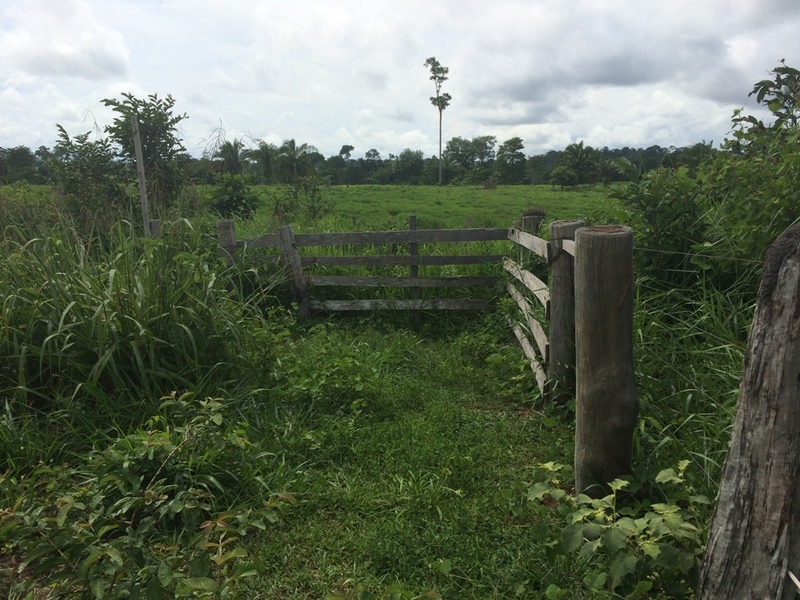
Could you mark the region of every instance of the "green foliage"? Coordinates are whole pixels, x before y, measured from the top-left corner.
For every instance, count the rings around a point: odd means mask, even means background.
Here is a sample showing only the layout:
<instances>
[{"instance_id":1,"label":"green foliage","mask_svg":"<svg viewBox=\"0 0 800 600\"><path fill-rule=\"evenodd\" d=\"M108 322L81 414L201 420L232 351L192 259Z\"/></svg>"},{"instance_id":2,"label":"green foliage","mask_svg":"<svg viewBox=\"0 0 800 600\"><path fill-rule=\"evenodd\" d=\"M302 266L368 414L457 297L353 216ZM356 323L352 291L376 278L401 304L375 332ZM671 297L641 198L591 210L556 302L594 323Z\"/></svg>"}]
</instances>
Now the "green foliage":
<instances>
[{"instance_id":1,"label":"green foliage","mask_svg":"<svg viewBox=\"0 0 800 600\"><path fill-rule=\"evenodd\" d=\"M525 175L524 168L526 157L522 151L524 148L523 140L518 137L513 137L501 144L497 151L495 172L499 183L515 185L522 183Z\"/></svg>"},{"instance_id":2,"label":"green foliage","mask_svg":"<svg viewBox=\"0 0 800 600\"><path fill-rule=\"evenodd\" d=\"M677 158L689 166L676 169L664 167L644 173L624 160L621 164L634 180L612 194L627 206L629 216L640 240L639 244L649 254L639 261L645 272L670 284L686 285L697 279L697 271L703 269L719 289L732 289L741 282L755 292L761 267L768 246L778 235L795 221L800 210L800 130L797 125L799 72L783 63L773 71L773 79L758 82L751 93L774 114L775 121L768 126L752 115L743 115L741 109L734 112L732 137L723 143L721 152L712 153L704 144Z\"/></svg>"},{"instance_id":3,"label":"green foliage","mask_svg":"<svg viewBox=\"0 0 800 600\"><path fill-rule=\"evenodd\" d=\"M83 231L95 229L105 233L122 216L130 216L132 198L127 189L128 176L123 165L116 160L116 154L111 142L107 139L101 138L89 141L90 133L79 134L71 138L62 126L58 125L59 136L53 152L51 169L56 191L66 209Z\"/></svg>"},{"instance_id":4,"label":"green foliage","mask_svg":"<svg viewBox=\"0 0 800 600\"><path fill-rule=\"evenodd\" d=\"M137 430L92 452L74 465L39 465L26 475L0 474L0 542L6 556L15 558L0 573L0 583L18 593L29 592L35 585L48 588L48 598L111 598L144 596L148 598L234 598L239 580L257 574L242 541L249 531L266 529L268 522L276 522L282 502L276 497L262 507L227 509L239 494L246 494L251 486L259 487L265 458L248 437L246 424L227 421L226 403L220 399L199 400L189 393L179 396L172 395L162 399L161 414L150 419L145 429Z\"/></svg>"},{"instance_id":5,"label":"green foliage","mask_svg":"<svg viewBox=\"0 0 800 600\"><path fill-rule=\"evenodd\" d=\"M637 273L650 276L666 286L689 283L693 277L692 252L694 246L704 240L705 228L697 198L699 190L698 182L687 175L686 169L668 169L660 168L644 174L639 178L615 189L611 195L622 202L629 213L623 221L633 227L637 240Z\"/></svg>"},{"instance_id":6,"label":"green foliage","mask_svg":"<svg viewBox=\"0 0 800 600\"><path fill-rule=\"evenodd\" d=\"M551 463L539 466L544 475L543 480L531 485L527 493L528 501L540 502L565 516L565 525L561 534L561 548L564 552L577 554L583 566L582 584L588 592L596 593L607 589L617 597L634 598L646 597L687 598L692 596L704 550L704 525L708 517L710 502L705 496L696 494L686 481L684 473L690 461L681 461L676 469L664 469L654 479L665 502L652 502L625 495L630 485L629 481L616 480L610 484L611 494L597 500L584 495L573 498L564 493L559 477L560 465Z\"/></svg>"},{"instance_id":7,"label":"green foliage","mask_svg":"<svg viewBox=\"0 0 800 600\"><path fill-rule=\"evenodd\" d=\"M578 183L578 174L572 169L563 165L559 165L551 170L550 181L554 186L559 186L562 190L566 187L575 187Z\"/></svg>"},{"instance_id":8,"label":"green foliage","mask_svg":"<svg viewBox=\"0 0 800 600\"><path fill-rule=\"evenodd\" d=\"M359 343L344 344L323 324L313 326L305 337L297 340L287 340L283 357L277 359L273 370L274 388L274 397L286 405L316 412L357 414L372 402L380 387L378 376L378 367L370 362Z\"/></svg>"},{"instance_id":9,"label":"green foliage","mask_svg":"<svg viewBox=\"0 0 800 600\"><path fill-rule=\"evenodd\" d=\"M57 226L62 225L65 218L60 206L52 197L50 187L30 185L25 181L18 181L11 185L0 188L0 222L4 228L15 227L42 234Z\"/></svg>"},{"instance_id":10,"label":"green foliage","mask_svg":"<svg viewBox=\"0 0 800 600\"><path fill-rule=\"evenodd\" d=\"M249 179L242 175L237 175L225 172L218 174L215 178L215 184L212 190L210 208L224 218L239 217L245 219L252 218L262 201L249 184Z\"/></svg>"},{"instance_id":11,"label":"green foliage","mask_svg":"<svg viewBox=\"0 0 800 600\"><path fill-rule=\"evenodd\" d=\"M297 183L298 178L312 178L316 176L316 170L312 162L312 158L317 152L315 147L306 143L298 145L294 139L288 139L277 149L276 166L280 181L289 184L293 184Z\"/></svg>"},{"instance_id":12,"label":"green foliage","mask_svg":"<svg viewBox=\"0 0 800 600\"><path fill-rule=\"evenodd\" d=\"M776 120L769 126L750 115L743 115L740 109L734 113L732 137L723 146L726 151L718 153L699 173L704 185L701 200L709 226L708 238L698 248L698 265L714 274L724 286L730 286L735 280L744 279L755 290L760 267L757 261L763 260L768 246L783 230L796 221L800 205L800 128L798 124L800 77L797 71L783 63L773 70L773 79L758 82L751 93L772 112Z\"/></svg>"},{"instance_id":13,"label":"green foliage","mask_svg":"<svg viewBox=\"0 0 800 600\"><path fill-rule=\"evenodd\" d=\"M168 208L176 204L184 183L183 172L178 160L179 155L185 149L178 135L178 127L181 121L189 117L185 114L173 114L175 101L170 94L160 99L157 94L148 95L144 100L129 93L122 93L122 99L103 99L102 103L118 115L111 124L104 128L111 142L117 145L120 158L133 165L136 161L131 117L135 116L138 121L141 138L145 175L148 188L148 200L155 207Z\"/></svg>"},{"instance_id":14,"label":"green foliage","mask_svg":"<svg viewBox=\"0 0 800 600\"><path fill-rule=\"evenodd\" d=\"M325 195L320 187L318 178L314 176L294 177L291 183L270 194L273 200L272 219L283 224L291 222L298 218L310 222L315 222L332 212L334 205L333 200L329 195Z\"/></svg>"},{"instance_id":15,"label":"green foliage","mask_svg":"<svg viewBox=\"0 0 800 600\"><path fill-rule=\"evenodd\" d=\"M261 317L232 293L236 288L236 272L225 267L213 240L205 238L184 222L164 226L162 240L139 239L120 225L112 238L87 242L69 232L21 241L9 230L0 245L5 260L0 263L0 295L4 298L0 320L0 391L33 410L51 411L63 405L124 423L138 418L142 407L166 391L192 388L212 395L229 382L247 376L251 366L253 333L262 330Z\"/></svg>"}]
</instances>

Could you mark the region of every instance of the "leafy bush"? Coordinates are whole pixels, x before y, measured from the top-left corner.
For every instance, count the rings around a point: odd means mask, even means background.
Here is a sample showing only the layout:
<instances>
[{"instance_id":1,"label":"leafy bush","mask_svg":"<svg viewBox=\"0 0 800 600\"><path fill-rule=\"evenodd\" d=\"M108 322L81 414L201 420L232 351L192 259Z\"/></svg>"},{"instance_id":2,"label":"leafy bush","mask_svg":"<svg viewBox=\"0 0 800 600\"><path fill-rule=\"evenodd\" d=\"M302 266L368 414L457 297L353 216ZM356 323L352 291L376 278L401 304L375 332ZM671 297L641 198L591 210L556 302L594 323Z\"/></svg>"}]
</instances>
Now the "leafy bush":
<instances>
[{"instance_id":1,"label":"leafy bush","mask_svg":"<svg viewBox=\"0 0 800 600\"><path fill-rule=\"evenodd\" d=\"M324 195L320 187L318 178L311 176L295 178L291 183L272 195L273 203L273 216L278 222L286 223L296 218L301 218L314 222L332 212L333 202L329 196Z\"/></svg>"},{"instance_id":2,"label":"leafy bush","mask_svg":"<svg viewBox=\"0 0 800 600\"><path fill-rule=\"evenodd\" d=\"M686 481L684 473L690 461L681 461L676 469L663 469L655 479L666 502L639 500L624 491L632 486L628 481L616 480L610 484L612 493L602 498L593 499L581 494L574 498L563 491L559 473L564 467L553 463L540 465L542 480L532 484L527 492L527 501L544 504L564 515L566 525L562 529L560 550L567 553L577 553L582 566L584 588L591 593L601 593L606 590L618 597L635 598L639 597L690 598L696 581L705 546L704 525L709 515L710 501L704 496L696 494ZM547 597L560 597L559 590L549 589Z\"/></svg>"},{"instance_id":3,"label":"leafy bush","mask_svg":"<svg viewBox=\"0 0 800 600\"><path fill-rule=\"evenodd\" d=\"M220 173L215 178L215 184L211 194L211 209L224 218L228 218L236 216L246 219L251 218L260 205L261 200L248 184L248 178L242 175L235 175L228 173Z\"/></svg>"},{"instance_id":4,"label":"leafy bush","mask_svg":"<svg viewBox=\"0 0 800 600\"><path fill-rule=\"evenodd\" d=\"M128 176L124 166L116 158L116 153L110 141L102 138L90 141L88 132L70 138L65 129L58 124L59 135L50 165L56 192L69 213L84 231L97 230L107 232L120 217L130 218L132 198L128 190Z\"/></svg>"},{"instance_id":5,"label":"leafy bush","mask_svg":"<svg viewBox=\"0 0 800 600\"><path fill-rule=\"evenodd\" d=\"M148 95L146 99L138 98L129 93L123 93L121 99L102 99L103 104L117 114L112 124L105 127L105 131L116 146L117 155L130 165L135 164L136 159L132 126L132 116L137 117L141 139L144 169L149 201L154 208L169 208L176 204L184 184L184 173L178 157L186 150L178 135L178 127L181 121L189 117L185 114L173 114L175 99L170 95L160 99L157 94Z\"/></svg>"},{"instance_id":6,"label":"leafy bush","mask_svg":"<svg viewBox=\"0 0 800 600\"><path fill-rule=\"evenodd\" d=\"M253 510L242 505L240 495L269 484L269 461L248 436L246 423L226 421L226 403L220 399L197 400L190 394L162 398L161 415L151 418L146 427L107 444L74 465L41 465L26 474L0 474L0 543L7 558L0 567L0 585L23 594L37 587L47 587L50 598L146 597L151 598L185 597L232 598L238 581L256 573L241 542L250 529L265 529L268 522L277 520L280 507L292 497L284 494ZM239 499L237 510L227 508Z\"/></svg>"},{"instance_id":7,"label":"leafy bush","mask_svg":"<svg viewBox=\"0 0 800 600\"><path fill-rule=\"evenodd\" d=\"M696 180L689 177L685 168L675 170L660 168L644 174L639 178L615 189L611 196L620 200L628 212L627 222L633 227L637 238L637 273L648 275L668 286L675 284L688 284L697 268L692 266L692 252L695 245L703 242L705 228L697 198L699 187Z\"/></svg>"}]
</instances>

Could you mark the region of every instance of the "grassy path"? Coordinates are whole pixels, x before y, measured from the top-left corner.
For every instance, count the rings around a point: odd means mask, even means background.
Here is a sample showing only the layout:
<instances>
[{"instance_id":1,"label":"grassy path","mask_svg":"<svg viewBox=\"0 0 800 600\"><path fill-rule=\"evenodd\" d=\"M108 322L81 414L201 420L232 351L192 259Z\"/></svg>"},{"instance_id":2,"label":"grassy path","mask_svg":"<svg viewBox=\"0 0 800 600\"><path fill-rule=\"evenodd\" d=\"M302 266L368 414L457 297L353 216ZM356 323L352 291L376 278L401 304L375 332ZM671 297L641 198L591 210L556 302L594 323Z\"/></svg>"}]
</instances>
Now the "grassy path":
<instances>
[{"instance_id":1,"label":"grassy path","mask_svg":"<svg viewBox=\"0 0 800 600\"><path fill-rule=\"evenodd\" d=\"M266 598L325 598L330 592L352 593L361 585L378 595L394 584L419 593L435 589L448 598L511 598L516 593L546 588L551 576L546 553L553 534L525 509L525 485L537 463L553 460L568 462L571 433L569 423L538 411L530 375L511 339L500 340L482 320L456 326L453 333L340 327L319 329L296 347L297 356L316 355L318 362L345 360L357 355L359 364L374 375L374 380L365 382L373 394L355 411L285 413L279 427L283 460L294 465L294 495L298 501L253 548L263 565L263 574L252 585L252 592ZM326 345L335 336L336 348Z\"/></svg>"}]
</instances>

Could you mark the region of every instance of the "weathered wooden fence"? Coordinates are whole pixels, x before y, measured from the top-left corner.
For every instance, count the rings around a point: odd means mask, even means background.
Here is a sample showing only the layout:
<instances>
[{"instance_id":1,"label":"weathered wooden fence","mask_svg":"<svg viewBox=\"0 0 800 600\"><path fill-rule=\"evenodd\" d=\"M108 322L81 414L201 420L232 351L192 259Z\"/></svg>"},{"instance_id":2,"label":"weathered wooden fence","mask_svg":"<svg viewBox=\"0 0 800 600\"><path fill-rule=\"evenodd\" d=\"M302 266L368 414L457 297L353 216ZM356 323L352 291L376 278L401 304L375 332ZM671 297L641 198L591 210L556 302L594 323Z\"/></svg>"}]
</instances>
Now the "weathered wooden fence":
<instances>
[{"instance_id":1,"label":"weathered wooden fence","mask_svg":"<svg viewBox=\"0 0 800 600\"><path fill-rule=\"evenodd\" d=\"M442 288L498 286L499 276L475 276L421 277L418 267L496 263L512 276L506 287L520 311L508 320L530 363L542 395L560 403L576 398L576 489L583 492L631 471L632 433L638 414L638 400L633 367L633 232L625 226L583 227L582 221L557 221L550 224L549 241L536 236L543 216L526 217L515 228L506 229L417 230L415 217L410 218L408 231L295 234L291 226L283 226L276 234L236 241L233 221L222 221L216 225L222 251L232 258L244 247L277 249L288 272L301 313L307 315L316 310L341 311L386 309L405 310L467 310L491 308L492 302L484 299L420 298L422 288ZM419 252L419 244L492 241L509 240L518 246L515 258L505 255L424 255ZM381 299L313 300L311 289L328 286L367 288L409 288L411 299ZM328 246L348 247L365 245L408 248L408 253L315 256L300 252L298 248ZM349 267L408 267L408 276L318 275L311 267ZM531 253L541 258L549 274L549 286L528 268Z\"/></svg>"},{"instance_id":2,"label":"weathered wooden fence","mask_svg":"<svg viewBox=\"0 0 800 600\"><path fill-rule=\"evenodd\" d=\"M218 237L223 251L233 256L245 245L251 248L275 248L279 250L287 269L301 313L307 315L314 311L349 311L382 309L405 310L481 310L490 308L492 304L489 300L458 298L432 298L420 299L420 290L427 288L468 288L497 286L500 276L453 276L439 277L421 276L418 268L426 266L472 265L503 262L503 255L420 254L418 245L507 240L508 229L416 230L416 219L411 216L408 231L359 232L295 234L290 225L281 227L277 234L236 241L233 221L222 221L217 224ZM359 288L406 288L411 290L412 299L379 299L313 300L310 290L320 287ZM380 255L343 255L321 256L300 253L299 248L332 246L347 247L368 246L408 247L408 254L392 253ZM313 273L312 267L398 267L408 267L408 276L321 275Z\"/></svg>"},{"instance_id":3,"label":"weathered wooden fence","mask_svg":"<svg viewBox=\"0 0 800 600\"><path fill-rule=\"evenodd\" d=\"M576 399L576 442L575 461L576 491L602 494L602 485L631 470L632 437L638 415L639 402L634 373L633 352L633 233L630 228L617 226L583 227L582 221L557 221L550 224L550 242L529 233L511 229L508 237L521 247L545 259L550 267L550 286L513 259L505 258L502 266L514 277L507 290L520 308L519 317L510 323L531 365L543 395L561 404L572 398ZM540 304L543 310L534 310L533 299ZM525 334L526 325L535 345ZM542 320L549 325L547 334Z\"/></svg>"}]
</instances>

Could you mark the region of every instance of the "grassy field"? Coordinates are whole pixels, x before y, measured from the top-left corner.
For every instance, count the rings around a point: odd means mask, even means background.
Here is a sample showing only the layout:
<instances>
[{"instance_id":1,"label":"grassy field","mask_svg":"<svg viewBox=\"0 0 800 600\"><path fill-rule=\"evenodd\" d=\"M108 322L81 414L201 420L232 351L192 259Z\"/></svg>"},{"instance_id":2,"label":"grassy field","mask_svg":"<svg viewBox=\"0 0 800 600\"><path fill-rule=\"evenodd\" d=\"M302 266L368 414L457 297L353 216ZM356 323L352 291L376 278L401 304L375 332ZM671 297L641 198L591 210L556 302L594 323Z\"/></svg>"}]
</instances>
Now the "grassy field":
<instances>
[{"instance_id":1,"label":"grassy field","mask_svg":"<svg viewBox=\"0 0 800 600\"><path fill-rule=\"evenodd\" d=\"M529 208L539 208L545 211L547 220L582 218L608 211L610 189L600 186L586 187L573 190L560 190L551 186L502 186L494 189L466 186L455 187L405 186L336 186L322 192L333 204L333 214L310 226L318 230L387 230L407 228L409 215L416 215L419 229L486 227L509 227ZM241 224L241 229L247 236L256 235L272 227L272 205L268 198L269 193L275 193L276 188L258 187L265 204L252 220Z\"/></svg>"},{"instance_id":2,"label":"grassy field","mask_svg":"<svg viewBox=\"0 0 800 600\"><path fill-rule=\"evenodd\" d=\"M636 365L642 409L635 437L635 472L626 489L592 505L570 498L573 425L572 408L543 405L528 366L500 311L485 315L424 315L418 324L407 314L319 317L308 322L276 304L275 288L255 286L251 271L227 267L205 235L212 217L202 215L194 220L167 224L162 241L143 240L124 227L102 239L85 239L63 228L31 242L23 221L4 231L0 272L3 335L0 350L0 584L15 598L128 597L279 598L553 598L690 597L731 421L753 299L707 288L663 290L646 279L637 280ZM620 222L621 214L601 187L562 192L549 187L477 188L356 187L331 189L335 214L317 223L295 223L299 231L406 228L408 214L417 214L420 227L506 227L527 208L540 207L552 218ZM236 223L240 238L275 229L269 205L251 222ZM5 218L25 213L5 197ZM623 528L628 517L641 525L633 531Z\"/></svg>"}]
</instances>

